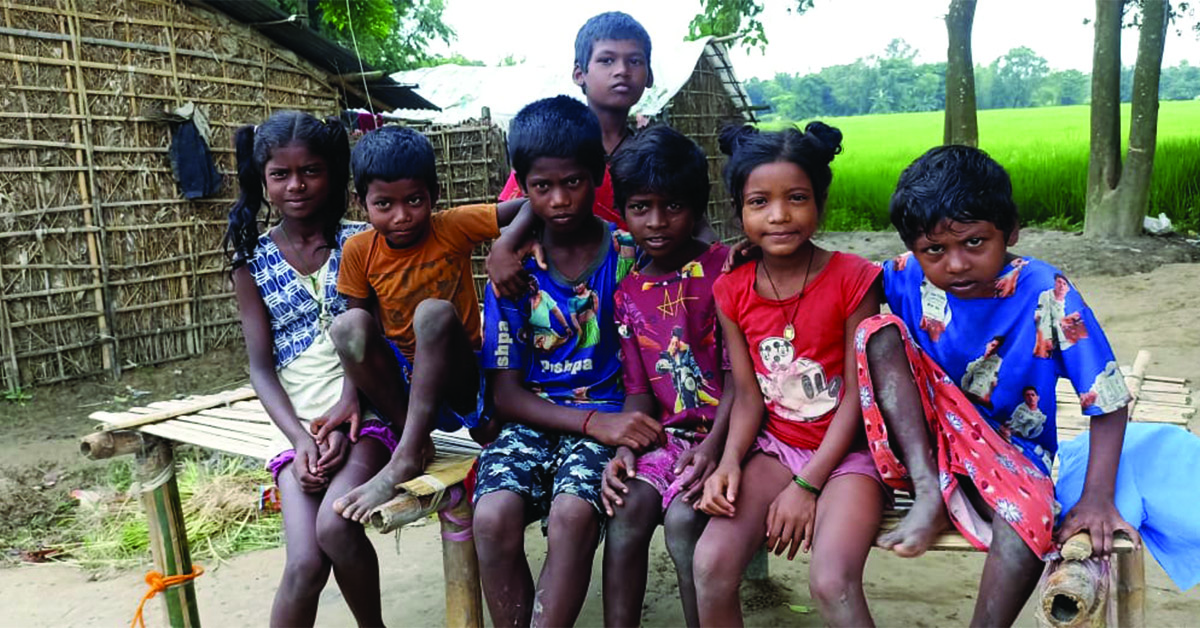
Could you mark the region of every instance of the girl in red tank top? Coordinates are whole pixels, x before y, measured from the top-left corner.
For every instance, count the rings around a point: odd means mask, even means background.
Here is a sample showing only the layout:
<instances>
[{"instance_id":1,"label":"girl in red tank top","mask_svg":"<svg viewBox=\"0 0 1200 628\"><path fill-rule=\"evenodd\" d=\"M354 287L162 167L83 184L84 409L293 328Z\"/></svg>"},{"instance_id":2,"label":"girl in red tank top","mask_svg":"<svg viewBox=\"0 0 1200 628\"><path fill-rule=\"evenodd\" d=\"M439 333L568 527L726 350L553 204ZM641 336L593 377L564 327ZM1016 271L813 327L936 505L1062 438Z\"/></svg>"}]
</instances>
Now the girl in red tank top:
<instances>
[{"instance_id":1,"label":"girl in red tank top","mask_svg":"<svg viewBox=\"0 0 1200 628\"><path fill-rule=\"evenodd\" d=\"M880 521L886 491L865 448L854 356L854 330L861 321L880 312L879 268L858 256L822 250L810 240L819 227L832 175L829 164L841 148L841 132L817 121L801 133L793 128L780 133L760 133L751 127L725 130L721 138L722 150L731 156L724 175L748 240L762 252L761 259L744 265L719 279L713 287L727 346L736 390L722 463L706 483L700 508L713 516L696 547L694 565L702 625L742 625L737 587L744 569L765 538L768 548L791 559L800 550L811 551L809 589L827 625L871 625L861 575Z\"/></svg>"}]
</instances>

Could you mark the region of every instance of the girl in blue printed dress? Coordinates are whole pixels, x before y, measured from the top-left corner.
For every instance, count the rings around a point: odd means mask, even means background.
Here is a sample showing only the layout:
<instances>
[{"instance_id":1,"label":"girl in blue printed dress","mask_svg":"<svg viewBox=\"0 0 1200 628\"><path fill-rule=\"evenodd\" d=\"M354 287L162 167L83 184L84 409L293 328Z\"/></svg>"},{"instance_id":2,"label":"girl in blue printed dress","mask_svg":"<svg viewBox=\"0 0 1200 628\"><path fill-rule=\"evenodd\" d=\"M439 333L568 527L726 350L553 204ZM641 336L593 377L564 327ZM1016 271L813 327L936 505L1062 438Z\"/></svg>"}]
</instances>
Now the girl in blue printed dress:
<instances>
[{"instance_id":1,"label":"girl in blue printed dress","mask_svg":"<svg viewBox=\"0 0 1200 628\"><path fill-rule=\"evenodd\" d=\"M359 625L382 626L377 556L361 525L340 517L331 506L334 500L371 478L388 460L397 442L386 426L372 416L363 422L356 388L346 379L327 330L334 317L345 310L345 300L335 291L343 241L368 225L344 221L350 152L345 130L334 117L324 123L308 114L282 111L257 126L242 126L235 136L240 197L231 210L225 246L233 248L232 276L250 363L250 381L277 429L277 454L268 463L280 492L287 552L284 573L271 610L272 626L314 625L319 595L331 571ZM319 442L312 424L341 417L349 418L350 432L335 431ZM264 198L272 211L280 213L279 223L260 236L257 226Z\"/></svg>"}]
</instances>

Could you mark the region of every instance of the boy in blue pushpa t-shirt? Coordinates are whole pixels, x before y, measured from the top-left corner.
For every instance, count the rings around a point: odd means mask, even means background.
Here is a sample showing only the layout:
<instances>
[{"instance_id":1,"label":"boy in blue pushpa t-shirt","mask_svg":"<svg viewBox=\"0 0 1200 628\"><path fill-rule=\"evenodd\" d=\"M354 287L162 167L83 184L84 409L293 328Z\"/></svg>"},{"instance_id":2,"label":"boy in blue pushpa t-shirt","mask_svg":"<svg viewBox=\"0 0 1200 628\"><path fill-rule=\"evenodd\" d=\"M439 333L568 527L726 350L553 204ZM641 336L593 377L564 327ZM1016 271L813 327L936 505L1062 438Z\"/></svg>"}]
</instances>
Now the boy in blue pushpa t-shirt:
<instances>
[{"instance_id":1,"label":"boy in blue pushpa t-shirt","mask_svg":"<svg viewBox=\"0 0 1200 628\"><path fill-rule=\"evenodd\" d=\"M633 263L633 241L592 214L595 185L604 177L605 161L599 121L585 105L564 95L527 105L510 123L508 145L517 180L542 223L540 239L549 268L543 271L531 262L525 269L535 281L530 293L514 301L486 291L483 360L499 417L507 423L479 460L474 524L484 592L494 625L573 625L584 602L603 521L600 490L603 471L617 445L640 451L662 440L661 423L642 412L624 412L618 337L613 318L613 293ZM524 553L524 527L541 518L547 538L547 554L536 589Z\"/></svg>"}]
</instances>

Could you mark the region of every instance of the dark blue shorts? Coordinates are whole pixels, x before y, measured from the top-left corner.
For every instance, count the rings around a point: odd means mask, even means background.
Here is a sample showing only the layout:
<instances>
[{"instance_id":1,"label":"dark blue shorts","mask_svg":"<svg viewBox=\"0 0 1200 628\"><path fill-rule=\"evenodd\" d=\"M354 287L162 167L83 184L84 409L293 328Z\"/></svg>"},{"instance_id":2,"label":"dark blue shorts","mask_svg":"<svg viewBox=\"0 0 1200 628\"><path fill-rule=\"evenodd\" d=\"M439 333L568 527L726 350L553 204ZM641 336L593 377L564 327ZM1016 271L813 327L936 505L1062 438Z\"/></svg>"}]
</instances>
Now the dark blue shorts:
<instances>
[{"instance_id":1,"label":"dark blue shorts","mask_svg":"<svg viewBox=\"0 0 1200 628\"><path fill-rule=\"evenodd\" d=\"M447 432L453 432L465 427L469 429L477 427L485 423L490 419L491 411L490 397L487 393L485 372L482 366L477 351L474 365L478 378L478 385L474 411L465 415L461 414L444 401L439 405L435 428ZM404 355L396 343L388 341L399 364L402 375L402 381L406 397L410 396L411 390L411 375L413 367L411 363Z\"/></svg>"},{"instance_id":2,"label":"dark blue shorts","mask_svg":"<svg viewBox=\"0 0 1200 628\"><path fill-rule=\"evenodd\" d=\"M495 491L506 490L520 495L526 503L526 524L541 519L544 531L553 499L560 494L571 494L595 506L602 521L606 518L600 496L602 475L615 450L585 436L544 431L516 423L509 423L504 426L496 440L482 452L478 465L475 495L476 502L484 495Z\"/></svg>"}]
</instances>

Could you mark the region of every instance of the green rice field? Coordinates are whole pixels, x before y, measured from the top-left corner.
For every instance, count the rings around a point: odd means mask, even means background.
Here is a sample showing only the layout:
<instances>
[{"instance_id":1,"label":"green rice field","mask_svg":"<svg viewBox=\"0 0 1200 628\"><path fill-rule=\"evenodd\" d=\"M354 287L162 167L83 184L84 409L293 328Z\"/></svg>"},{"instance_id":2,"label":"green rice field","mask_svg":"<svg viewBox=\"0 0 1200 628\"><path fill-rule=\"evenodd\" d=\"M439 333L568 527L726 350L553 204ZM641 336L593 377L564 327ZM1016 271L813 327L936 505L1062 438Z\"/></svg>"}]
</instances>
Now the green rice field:
<instances>
[{"instance_id":1,"label":"green rice field","mask_svg":"<svg viewBox=\"0 0 1200 628\"><path fill-rule=\"evenodd\" d=\"M1063 229L1080 229L1083 221L1089 144L1089 106L1079 106L979 111L978 117L980 145L1009 170L1023 223ZM887 212L889 198L902 169L926 150L942 142L943 112L925 112L822 119L842 130L844 151L833 163L834 176L824 228L831 230L890 229ZM1157 147L1149 212L1152 216L1164 211L1180 232L1194 232L1200 229L1200 101L1174 101L1161 103ZM1128 135L1129 105L1123 106L1123 134ZM784 123L764 123L764 128L780 128Z\"/></svg>"}]
</instances>

